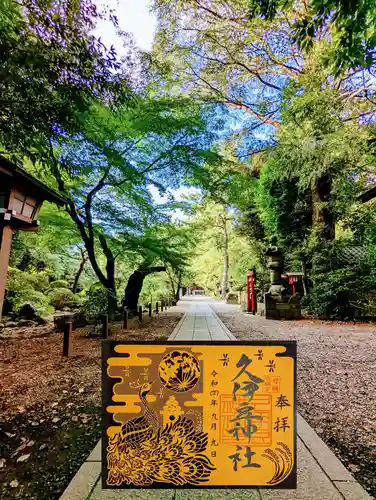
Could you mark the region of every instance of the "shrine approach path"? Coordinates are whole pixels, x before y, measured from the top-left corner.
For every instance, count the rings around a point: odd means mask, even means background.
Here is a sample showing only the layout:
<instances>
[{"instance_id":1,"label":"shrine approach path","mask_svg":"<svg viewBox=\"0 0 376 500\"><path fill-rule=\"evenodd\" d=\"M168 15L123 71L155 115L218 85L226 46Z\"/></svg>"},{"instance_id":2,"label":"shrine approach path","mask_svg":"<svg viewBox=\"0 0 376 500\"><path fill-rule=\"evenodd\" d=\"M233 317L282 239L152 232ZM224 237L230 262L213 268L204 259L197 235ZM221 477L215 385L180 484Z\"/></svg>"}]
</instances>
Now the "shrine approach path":
<instances>
[{"instance_id":1,"label":"shrine approach path","mask_svg":"<svg viewBox=\"0 0 376 500\"><path fill-rule=\"evenodd\" d=\"M134 500L138 499L147 500L213 500L217 499L236 500L362 500L372 499L299 414L297 424L297 442L298 486L296 490L258 489L144 489L102 490L100 478L101 470L101 443L99 442L62 495L60 500L110 500L125 499ZM215 308L219 301L201 296L183 297L173 311L183 313L183 317L169 338L172 341L237 341L235 337L216 314ZM252 340L266 340L261 336ZM221 304L222 310L225 305Z\"/></svg>"}]
</instances>

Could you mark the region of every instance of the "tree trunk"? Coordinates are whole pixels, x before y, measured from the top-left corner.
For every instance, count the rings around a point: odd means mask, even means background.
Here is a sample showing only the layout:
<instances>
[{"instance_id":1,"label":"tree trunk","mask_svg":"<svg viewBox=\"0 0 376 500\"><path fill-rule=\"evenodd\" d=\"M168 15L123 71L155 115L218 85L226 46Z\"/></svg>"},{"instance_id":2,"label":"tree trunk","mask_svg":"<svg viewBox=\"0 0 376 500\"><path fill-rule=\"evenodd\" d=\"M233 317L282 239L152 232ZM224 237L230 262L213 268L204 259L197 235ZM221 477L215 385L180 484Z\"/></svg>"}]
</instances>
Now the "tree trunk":
<instances>
[{"instance_id":1,"label":"tree trunk","mask_svg":"<svg viewBox=\"0 0 376 500\"><path fill-rule=\"evenodd\" d=\"M85 218L80 217L73 201L71 200L65 205L65 209L75 223L80 233L86 249L88 259L91 263L92 267L100 282L107 290L108 294L108 320L114 320L115 318L117 304L116 297L115 274L115 258L107 243L105 236L101 234L98 235L101 246L106 259L106 276L102 271L98 263L95 253L95 248L94 229L92 223L92 219L91 208L94 197L105 185L105 181L109 171L107 170L104 175L95 187L91 190L87 196L86 202L84 206ZM64 183L58 169L55 164L54 173L58 182L60 192L66 196L67 194L65 190Z\"/></svg>"},{"instance_id":2,"label":"tree trunk","mask_svg":"<svg viewBox=\"0 0 376 500\"><path fill-rule=\"evenodd\" d=\"M108 300L108 317L110 321L113 321L115 318L117 307L116 289L115 280L115 258L107 258L106 268L108 285L107 284Z\"/></svg>"},{"instance_id":3,"label":"tree trunk","mask_svg":"<svg viewBox=\"0 0 376 500\"><path fill-rule=\"evenodd\" d=\"M135 270L129 278L125 289L123 303L124 307L128 309L129 312L135 315L137 314L139 296L141 292L144 280L146 276L155 272L159 272L166 271L166 266L147 267L141 266L136 270Z\"/></svg>"},{"instance_id":4,"label":"tree trunk","mask_svg":"<svg viewBox=\"0 0 376 500\"><path fill-rule=\"evenodd\" d=\"M107 278L106 283L108 302L108 319L112 322L115 318L117 306L116 292L115 277L115 259L111 250L108 246L106 239L103 235L99 235L101 246L106 258L106 276Z\"/></svg>"},{"instance_id":5,"label":"tree trunk","mask_svg":"<svg viewBox=\"0 0 376 500\"><path fill-rule=\"evenodd\" d=\"M116 291L115 286L112 288L107 288L107 293L108 305L107 309L108 313L108 318L110 321L114 321L115 319L117 308L117 304Z\"/></svg>"},{"instance_id":6,"label":"tree trunk","mask_svg":"<svg viewBox=\"0 0 376 500\"><path fill-rule=\"evenodd\" d=\"M166 271L168 275L171 287L172 295L174 296L176 295L176 291L175 287L174 278L171 271L170 271L168 267L166 267Z\"/></svg>"},{"instance_id":7,"label":"tree trunk","mask_svg":"<svg viewBox=\"0 0 376 500\"><path fill-rule=\"evenodd\" d=\"M178 278L178 282L175 297L176 302L178 302L180 299L181 282L181 274L179 271Z\"/></svg>"},{"instance_id":8,"label":"tree trunk","mask_svg":"<svg viewBox=\"0 0 376 500\"><path fill-rule=\"evenodd\" d=\"M75 276L74 283L72 288L72 292L75 293L77 293L78 285L79 280L82 273L84 269L86 263L88 259L88 256L86 252L80 248L82 259L80 263L80 265Z\"/></svg>"},{"instance_id":9,"label":"tree trunk","mask_svg":"<svg viewBox=\"0 0 376 500\"><path fill-rule=\"evenodd\" d=\"M228 243L228 238L227 223L226 214L223 220L223 271L221 291L222 298L225 298L228 290L228 284L229 266Z\"/></svg>"},{"instance_id":10,"label":"tree trunk","mask_svg":"<svg viewBox=\"0 0 376 500\"><path fill-rule=\"evenodd\" d=\"M301 262L301 269L303 274L302 278L302 282L303 286L304 296L307 296L309 291L308 287L307 272L306 267L306 263L303 259Z\"/></svg>"},{"instance_id":11,"label":"tree trunk","mask_svg":"<svg viewBox=\"0 0 376 500\"><path fill-rule=\"evenodd\" d=\"M108 317L110 321L114 321L117 309L116 285L115 284L115 261L113 260L109 262L108 261L106 266L107 270L108 282L107 290L108 304Z\"/></svg>"},{"instance_id":12,"label":"tree trunk","mask_svg":"<svg viewBox=\"0 0 376 500\"><path fill-rule=\"evenodd\" d=\"M313 224L318 230L318 234L319 238L329 242L335 239L335 225L331 209L332 189L332 183L329 176L323 176L317 180L313 197L314 206L313 211ZM325 203L328 205L323 207L321 203Z\"/></svg>"}]
</instances>

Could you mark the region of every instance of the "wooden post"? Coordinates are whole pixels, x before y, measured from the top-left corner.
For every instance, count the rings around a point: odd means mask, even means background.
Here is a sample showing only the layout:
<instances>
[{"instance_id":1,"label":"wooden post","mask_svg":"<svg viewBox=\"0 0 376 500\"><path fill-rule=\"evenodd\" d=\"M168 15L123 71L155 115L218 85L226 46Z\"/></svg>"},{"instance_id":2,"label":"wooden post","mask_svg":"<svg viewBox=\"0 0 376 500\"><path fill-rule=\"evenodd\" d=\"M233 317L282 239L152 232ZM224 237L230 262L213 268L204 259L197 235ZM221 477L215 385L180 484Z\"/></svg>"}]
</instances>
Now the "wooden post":
<instances>
[{"instance_id":1,"label":"wooden post","mask_svg":"<svg viewBox=\"0 0 376 500\"><path fill-rule=\"evenodd\" d=\"M250 272L248 272L246 277L247 281L247 312L251 312L251 285L250 276Z\"/></svg>"},{"instance_id":2,"label":"wooden post","mask_svg":"<svg viewBox=\"0 0 376 500\"><path fill-rule=\"evenodd\" d=\"M128 312L126 308L124 308L123 313L123 328L126 329L127 329L128 323Z\"/></svg>"},{"instance_id":3,"label":"wooden post","mask_svg":"<svg viewBox=\"0 0 376 500\"><path fill-rule=\"evenodd\" d=\"M142 322L142 306L140 305L138 309L138 317L140 322Z\"/></svg>"},{"instance_id":4,"label":"wooden post","mask_svg":"<svg viewBox=\"0 0 376 500\"><path fill-rule=\"evenodd\" d=\"M252 270L250 278L251 282L251 290L252 298L251 296L252 310L252 314L255 315L256 311L257 303L256 303L255 284L255 272L253 271Z\"/></svg>"},{"instance_id":5,"label":"wooden post","mask_svg":"<svg viewBox=\"0 0 376 500\"><path fill-rule=\"evenodd\" d=\"M149 317L152 317L152 305L150 302L148 307L149 309Z\"/></svg>"},{"instance_id":6,"label":"wooden post","mask_svg":"<svg viewBox=\"0 0 376 500\"><path fill-rule=\"evenodd\" d=\"M162 300L161 298L161 312L163 312L164 302L163 298Z\"/></svg>"},{"instance_id":7,"label":"wooden post","mask_svg":"<svg viewBox=\"0 0 376 500\"><path fill-rule=\"evenodd\" d=\"M156 314L158 314L159 313L158 308L158 302L156 302Z\"/></svg>"},{"instance_id":8,"label":"wooden post","mask_svg":"<svg viewBox=\"0 0 376 500\"><path fill-rule=\"evenodd\" d=\"M10 225L6 225L2 228L1 240L0 245L0 319L1 319L3 303L4 300L5 288L7 274L9 258L11 247L12 242L13 230Z\"/></svg>"},{"instance_id":9,"label":"wooden post","mask_svg":"<svg viewBox=\"0 0 376 500\"><path fill-rule=\"evenodd\" d=\"M308 295L308 286L307 273L306 264L305 260L302 260L301 263L301 269L303 274L302 278L303 288L304 297Z\"/></svg>"},{"instance_id":10,"label":"wooden post","mask_svg":"<svg viewBox=\"0 0 376 500\"><path fill-rule=\"evenodd\" d=\"M103 314L102 317L102 337L103 339L107 339L108 337L108 316L107 314Z\"/></svg>"},{"instance_id":11,"label":"wooden post","mask_svg":"<svg viewBox=\"0 0 376 500\"><path fill-rule=\"evenodd\" d=\"M72 329L72 321L70 320L65 322L64 326L63 341L63 356L68 357L70 354L70 344Z\"/></svg>"}]
</instances>

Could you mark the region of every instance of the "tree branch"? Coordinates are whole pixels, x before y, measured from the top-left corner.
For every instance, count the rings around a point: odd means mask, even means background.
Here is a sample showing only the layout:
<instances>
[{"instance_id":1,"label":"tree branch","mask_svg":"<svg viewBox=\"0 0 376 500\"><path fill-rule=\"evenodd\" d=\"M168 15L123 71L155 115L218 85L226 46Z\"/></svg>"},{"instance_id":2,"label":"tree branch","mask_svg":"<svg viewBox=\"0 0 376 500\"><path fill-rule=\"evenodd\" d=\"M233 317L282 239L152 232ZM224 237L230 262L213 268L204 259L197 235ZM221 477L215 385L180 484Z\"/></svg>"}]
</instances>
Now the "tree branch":
<instances>
[{"instance_id":1,"label":"tree branch","mask_svg":"<svg viewBox=\"0 0 376 500\"><path fill-rule=\"evenodd\" d=\"M280 128L280 123L273 119L255 111L244 103L231 99L223 94L219 89L215 87L195 72L195 71L191 66L190 68L193 73L199 80L203 82L208 86L215 92L221 96L224 104L228 105L228 107L235 109L241 109L251 114L263 122L271 125L277 128Z\"/></svg>"},{"instance_id":2,"label":"tree branch","mask_svg":"<svg viewBox=\"0 0 376 500\"><path fill-rule=\"evenodd\" d=\"M228 18L223 16L217 12L207 7L202 5L199 1L200 0L193 0L193 1L197 6L198 8L207 12L216 18L222 20L234 22L239 23L240 20L243 24L247 19L244 17L245 18L239 17L233 17Z\"/></svg>"},{"instance_id":3,"label":"tree branch","mask_svg":"<svg viewBox=\"0 0 376 500\"><path fill-rule=\"evenodd\" d=\"M67 212L75 223L80 233L86 249L87 250L89 259L95 273L103 286L107 287L107 280L105 276L101 270L97 262L95 254L94 245L94 241L89 238L86 232L85 225L83 221L79 217L74 203L71 199L66 206Z\"/></svg>"},{"instance_id":4,"label":"tree branch","mask_svg":"<svg viewBox=\"0 0 376 500\"><path fill-rule=\"evenodd\" d=\"M55 156L54 150L52 142L52 138L50 135L49 139L49 143L50 157L52 161L52 172L57 182L59 191L64 194L66 195L65 185L63 180L61 174L59 167L59 163Z\"/></svg>"},{"instance_id":5,"label":"tree branch","mask_svg":"<svg viewBox=\"0 0 376 500\"><path fill-rule=\"evenodd\" d=\"M85 218L88 230L90 242L94 242L94 234L92 222L92 217L91 210L92 202L95 196L105 185L105 181L108 175L110 168L107 168L104 173L102 177L94 188L88 193L86 201L84 207L86 218Z\"/></svg>"},{"instance_id":6,"label":"tree branch","mask_svg":"<svg viewBox=\"0 0 376 500\"><path fill-rule=\"evenodd\" d=\"M355 97L362 92L364 92L367 94L368 91L374 92L376 91L376 87L365 87L367 86L356 89L355 91L349 91L342 94L341 93L341 97L347 100L352 98ZM361 97L367 97L367 95L363 96Z\"/></svg>"}]
</instances>

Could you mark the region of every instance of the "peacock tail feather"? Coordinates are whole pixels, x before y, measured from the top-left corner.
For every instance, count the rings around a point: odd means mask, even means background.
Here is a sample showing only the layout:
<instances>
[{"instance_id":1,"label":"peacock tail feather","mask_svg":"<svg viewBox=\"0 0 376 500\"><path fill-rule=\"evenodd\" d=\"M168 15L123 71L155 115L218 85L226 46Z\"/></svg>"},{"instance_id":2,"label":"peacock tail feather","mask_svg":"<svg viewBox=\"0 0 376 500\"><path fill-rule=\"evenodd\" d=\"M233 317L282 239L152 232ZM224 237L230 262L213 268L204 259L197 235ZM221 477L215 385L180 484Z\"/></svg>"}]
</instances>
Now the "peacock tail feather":
<instances>
[{"instance_id":1,"label":"peacock tail feather","mask_svg":"<svg viewBox=\"0 0 376 500\"><path fill-rule=\"evenodd\" d=\"M207 433L195 431L193 421L181 416L174 423L170 423L159 429L148 439L140 442L135 446L130 446L122 440L121 432L115 435L109 442L107 449L108 471L107 484L119 486L123 484L139 486L150 486L153 482L166 483L177 485L189 484L198 485L207 482L212 471L215 467L204 453L208 443Z\"/></svg>"}]
</instances>

